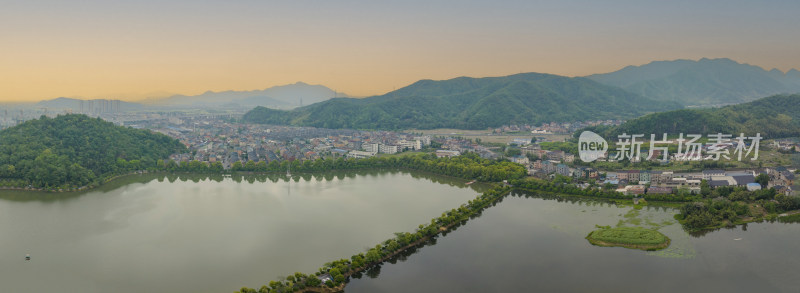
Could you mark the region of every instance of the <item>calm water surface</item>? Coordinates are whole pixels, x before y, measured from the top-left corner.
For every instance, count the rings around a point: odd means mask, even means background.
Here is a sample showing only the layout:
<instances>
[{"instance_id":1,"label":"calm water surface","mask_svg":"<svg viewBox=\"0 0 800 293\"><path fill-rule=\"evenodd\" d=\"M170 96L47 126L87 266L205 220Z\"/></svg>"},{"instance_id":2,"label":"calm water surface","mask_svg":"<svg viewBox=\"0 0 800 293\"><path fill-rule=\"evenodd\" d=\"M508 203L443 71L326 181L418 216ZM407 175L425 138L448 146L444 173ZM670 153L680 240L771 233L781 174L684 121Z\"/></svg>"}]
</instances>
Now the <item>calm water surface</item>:
<instances>
[{"instance_id":1,"label":"calm water surface","mask_svg":"<svg viewBox=\"0 0 800 293\"><path fill-rule=\"evenodd\" d=\"M465 187L462 180L397 172L361 172L357 173L329 173L318 176L304 175L288 182L278 176L237 178L151 175L127 177L95 191L79 194L46 194L0 191L0 292L232 292L243 286L258 287L280 276L298 271L306 273L314 272L325 262L350 256L393 236L393 232L408 231L436 216L475 197L481 186ZM31 253L32 261L23 260L26 253Z\"/></svg>"},{"instance_id":2,"label":"calm water surface","mask_svg":"<svg viewBox=\"0 0 800 293\"><path fill-rule=\"evenodd\" d=\"M215 177L146 175L127 177L94 191L76 194L0 192L0 292L232 292L242 286L257 287L276 277L297 271L311 273L327 261L348 257L392 236L393 232L412 231L416 226L475 197L484 186L465 187L463 181L414 173L372 171L356 173L328 173L317 176L303 175L287 181L280 176ZM760 223L693 236L683 231L672 217L675 211L668 208L635 208L594 201L544 198L531 194L515 194L489 209L480 216L409 255L370 271L348 285L346 292L770 292L800 292L800 253L800 224ZM639 226L657 229L672 239L672 245L666 250L655 252L591 246L584 238L596 225ZM27 252L34 257L30 262L23 259Z\"/></svg>"},{"instance_id":3,"label":"calm water surface","mask_svg":"<svg viewBox=\"0 0 800 293\"><path fill-rule=\"evenodd\" d=\"M800 224L759 223L728 230L721 230L694 237L684 232L672 218L674 210L663 208L637 209L595 202L577 201L568 202L536 198L508 197L496 206L484 211L483 215L436 240L436 244L424 247L394 264L387 264L351 282L346 289L347 293L372 292L800 292ZM595 228L595 224L617 226L643 226L657 229L672 239L672 245L667 250L656 252L592 246L583 238Z\"/></svg>"}]
</instances>

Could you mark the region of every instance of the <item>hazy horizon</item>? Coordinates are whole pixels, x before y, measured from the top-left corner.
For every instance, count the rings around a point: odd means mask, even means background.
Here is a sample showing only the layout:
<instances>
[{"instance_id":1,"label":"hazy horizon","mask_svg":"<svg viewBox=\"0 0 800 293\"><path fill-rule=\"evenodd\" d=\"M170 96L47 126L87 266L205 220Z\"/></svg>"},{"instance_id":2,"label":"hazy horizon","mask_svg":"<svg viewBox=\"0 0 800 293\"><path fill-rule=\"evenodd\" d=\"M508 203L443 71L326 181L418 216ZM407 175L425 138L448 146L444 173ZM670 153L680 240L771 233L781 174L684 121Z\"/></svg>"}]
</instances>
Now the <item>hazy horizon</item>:
<instances>
[{"instance_id":1,"label":"hazy horizon","mask_svg":"<svg viewBox=\"0 0 800 293\"><path fill-rule=\"evenodd\" d=\"M359 97L383 94L422 79L444 80L461 76L482 77L534 72L573 76L612 72L630 65L641 65L660 60L721 58L782 71L800 67L800 31L800 20L793 15L800 10L800 3L789 1L701 1L616 1L612 3L588 1L552 2L509 1L485 3L476 1L379 3L359 1L275 3L271 2L153 1L87 1L79 4L56 1L10 1L0 13L0 34L4 41L0 62L0 102L33 102L61 97L119 99L129 101L174 95L196 95L208 91L250 91L299 82L323 85L342 93Z\"/></svg>"}]
</instances>

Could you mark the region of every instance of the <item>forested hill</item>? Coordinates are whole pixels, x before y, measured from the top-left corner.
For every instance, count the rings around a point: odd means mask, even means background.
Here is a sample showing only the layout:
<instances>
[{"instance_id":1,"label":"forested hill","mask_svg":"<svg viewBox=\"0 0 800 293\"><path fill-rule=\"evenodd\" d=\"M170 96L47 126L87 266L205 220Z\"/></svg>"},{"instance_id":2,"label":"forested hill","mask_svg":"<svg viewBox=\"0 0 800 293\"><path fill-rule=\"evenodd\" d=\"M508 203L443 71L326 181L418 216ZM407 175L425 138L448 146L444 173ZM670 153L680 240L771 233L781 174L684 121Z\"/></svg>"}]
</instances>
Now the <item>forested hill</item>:
<instances>
[{"instance_id":1,"label":"forested hill","mask_svg":"<svg viewBox=\"0 0 800 293\"><path fill-rule=\"evenodd\" d=\"M705 106L712 105L725 105L742 103L752 101L762 97L780 94L791 94L800 92L800 71L792 69L785 73L775 69L768 71L760 67L746 64L742 64L727 58L715 59L704 58L697 61L689 60L657 61L641 66L629 66L618 71L609 73L587 76L591 79L607 85L617 86L634 93L663 101L674 101L688 106L693 105Z\"/></svg>"},{"instance_id":2,"label":"forested hill","mask_svg":"<svg viewBox=\"0 0 800 293\"><path fill-rule=\"evenodd\" d=\"M156 165L156 160L167 158L171 153L184 151L185 147L180 142L165 135L127 127L116 126L112 123L82 115L69 114L53 118L41 117L40 119L27 121L17 126L0 131L0 185L9 186L32 186L38 188L71 188L91 185L107 177Z\"/></svg>"},{"instance_id":3,"label":"forested hill","mask_svg":"<svg viewBox=\"0 0 800 293\"><path fill-rule=\"evenodd\" d=\"M423 80L384 95L360 99L338 98L288 111L281 111L258 107L248 112L243 118L245 122L284 125L311 126L329 128L381 129L425 129L438 128L483 129L507 124L580 121L600 119L629 119L651 112L679 109L681 105L671 102L659 102L584 78L572 78L554 75L534 73L527 73L501 77L476 78L462 77L441 81Z\"/></svg>"},{"instance_id":4,"label":"forested hill","mask_svg":"<svg viewBox=\"0 0 800 293\"><path fill-rule=\"evenodd\" d=\"M686 109L652 114L628 121L619 126L600 131L604 137L614 137L620 133L637 134L657 134L666 133L676 135L680 133L689 134L704 134L715 133L732 134L736 136L741 133L748 135L754 135L759 132L762 137L774 138L800 136L800 95L777 95L764 98L747 103L711 109Z\"/></svg>"}]
</instances>

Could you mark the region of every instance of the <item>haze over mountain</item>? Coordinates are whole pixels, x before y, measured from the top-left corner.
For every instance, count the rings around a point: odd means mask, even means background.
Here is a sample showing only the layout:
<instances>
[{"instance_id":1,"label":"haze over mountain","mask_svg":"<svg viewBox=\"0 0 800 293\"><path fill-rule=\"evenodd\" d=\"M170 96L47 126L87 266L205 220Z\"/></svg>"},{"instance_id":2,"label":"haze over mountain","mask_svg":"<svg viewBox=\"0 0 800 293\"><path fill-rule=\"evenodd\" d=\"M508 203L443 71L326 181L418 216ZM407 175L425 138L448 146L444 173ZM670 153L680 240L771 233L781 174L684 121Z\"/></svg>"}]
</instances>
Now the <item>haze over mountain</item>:
<instances>
[{"instance_id":1,"label":"haze over mountain","mask_svg":"<svg viewBox=\"0 0 800 293\"><path fill-rule=\"evenodd\" d=\"M479 78L461 77L443 81L421 80L408 86L383 95L360 99L338 98L288 111L284 111L257 107L243 117L243 121L256 123L311 126L328 128L389 129L418 128L422 129L439 128L479 129L513 123L539 123L555 121L580 121L600 119L624 119L636 117L649 112L677 109L682 107L676 103L656 101L581 77L574 78L538 73L525 73L507 76Z\"/></svg>"},{"instance_id":2,"label":"haze over mountain","mask_svg":"<svg viewBox=\"0 0 800 293\"><path fill-rule=\"evenodd\" d=\"M63 97L53 99L40 101L32 106L36 108L44 108L56 110L57 109L70 109L77 112L83 109L88 113L94 110L100 110L104 107L109 111L113 110L116 111L131 111L143 109L145 107L141 104L109 99L99 99L85 100Z\"/></svg>"},{"instance_id":3,"label":"haze over mountain","mask_svg":"<svg viewBox=\"0 0 800 293\"><path fill-rule=\"evenodd\" d=\"M800 94L793 95L776 95L741 104L709 109L685 109L651 114L630 120L618 126L606 129L594 128L606 138L614 138L621 133L636 134L644 134L648 139L650 134L658 134L666 133L670 135L687 134L703 134L716 133L731 134L735 137L742 133L752 137L759 132L762 137L775 138L800 136Z\"/></svg>"},{"instance_id":4,"label":"haze over mountain","mask_svg":"<svg viewBox=\"0 0 800 293\"><path fill-rule=\"evenodd\" d=\"M640 66L628 66L616 72L586 76L591 79L609 85L617 86L634 93L663 101L674 101L686 106L704 106L733 104L751 101L761 97L777 94L800 92L800 71L791 68L786 74L776 69L768 71L760 67L741 63L726 58L716 59L703 58L697 61L689 60L657 61Z\"/></svg>"},{"instance_id":5,"label":"haze over mountain","mask_svg":"<svg viewBox=\"0 0 800 293\"><path fill-rule=\"evenodd\" d=\"M287 109L315 103L327 100L336 96L343 97L347 96L341 93L337 93L329 88L322 85L312 85L301 82L293 84L271 87L263 90L243 91L228 91L218 92L208 91L202 94L193 96L177 95L162 99L152 101L153 105L164 106L218 107L225 106L238 106L250 108L258 106Z\"/></svg>"}]
</instances>

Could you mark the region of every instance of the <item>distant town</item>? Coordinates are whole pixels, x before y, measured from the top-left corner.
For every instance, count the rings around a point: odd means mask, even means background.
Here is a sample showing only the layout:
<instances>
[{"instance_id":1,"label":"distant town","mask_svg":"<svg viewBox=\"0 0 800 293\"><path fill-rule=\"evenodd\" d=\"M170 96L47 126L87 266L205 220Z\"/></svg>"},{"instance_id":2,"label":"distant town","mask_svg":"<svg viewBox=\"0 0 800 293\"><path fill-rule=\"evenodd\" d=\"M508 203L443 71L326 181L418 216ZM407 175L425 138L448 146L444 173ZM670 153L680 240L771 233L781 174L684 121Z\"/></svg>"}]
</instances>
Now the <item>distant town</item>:
<instances>
[{"instance_id":1,"label":"distant town","mask_svg":"<svg viewBox=\"0 0 800 293\"><path fill-rule=\"evenodd\" d=\"M455 135L427 135L411 132L373 131L250 124L236 122L241 113L203 114L176 112L127 112L119 110L120 101L110 100L83 101L78 112L129 127L149 129L175 138L188 147L189 152L171 155L170 159L179 162L200 161L208 164L220 162L225 169L230 169L235 163L307 160L326 158L364 158L381 155L391 155L411 151L430 151L441 157L452 157L467 152L476 153L484 158L496 159L502 157L526 167L530 176L551 180L562 177L582 188L601 186L634 196L644 194L699 193L703 179L712 187L729 186L745 187L749 190L774 187L777 192L790 195L795 192L795 171L782 167L767 167L733 171L719 170L704 170L700 172L683 172L644 170L626 170L604 171L575 164L576 154L554 149L544 149L540 143L547 143L551 134L567 135L589 126L622 124L623 120L607 120L545 123L541 125L506 125L486 130L490 135L527 136L534 139L512 138L504 145L484 143L479 139ZM5 128L44 115L51 117L72 111L53 112L41 109L24 111L14 114L5 109L0 121ZM800 152L800 143L790 140L775 140L771 146L786 152ZM769 183L765 186L756 183L755 178L760 174L769 175Z\"/></svg>"}]
</instances>

